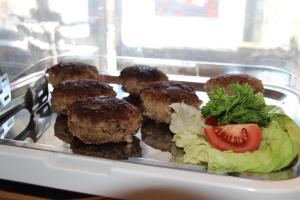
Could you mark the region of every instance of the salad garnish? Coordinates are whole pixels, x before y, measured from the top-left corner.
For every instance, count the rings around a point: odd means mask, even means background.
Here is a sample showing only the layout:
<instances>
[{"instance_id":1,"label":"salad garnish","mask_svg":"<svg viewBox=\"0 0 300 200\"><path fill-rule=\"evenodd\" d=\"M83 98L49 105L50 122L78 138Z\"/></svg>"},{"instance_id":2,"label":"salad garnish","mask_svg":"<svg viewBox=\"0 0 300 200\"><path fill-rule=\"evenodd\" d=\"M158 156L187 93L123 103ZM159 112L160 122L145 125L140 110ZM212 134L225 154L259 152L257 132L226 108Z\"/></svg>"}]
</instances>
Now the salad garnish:
<instances>
[{"instance_id":1,"label":"salad garnish","mask_svg":"<svg viewBox=\"0 0 300 200\"><path fill-rule=\"evenodd\" d=\"M226 94L223 88L217 88L213 90L208 94L210 101L200 109L202 114L205 118L211 118L213 117L217 119L217 125L236 124L244 124L253 123L257 124L262 127L267 126L271 121L265 101L262 93L254 93L252 88L249 84L245 84L241 85L237 83L233 83L229 85L231 86L233 93L233 95Z\"/></svg>"},{"instance_id":2,"label":"salad garnish","mask_svg":"<svg viewBox=\"0 0 300 200\"><path fill-rule=\"evenodd\" d=\"M175 134L174 139L176 146L182 150L180 161L193 164L206 165L209 171L227 172L241 172L268 173L280 170L290 165L299 152L300 136L300 129L296 122L284 113L282 109L274 105L266 105L262 92L254 93L252 87L248 84L231 83L232 93L227 94L225 90L221 87L214 89L208 93L209 101L199 109L189 106L184 103L175 103L171 105L173 111L170 129Z\"/></svg>"},{"instance_id":3,"label":"salad garnish","mask_svg":"<svg viewBox=\"0 0 300 200\"><path fill-rule=\"evenodd\" d=\"M217 149L222 151L226 151L231 150L238 153L242 153L248 151L252 152L258 149L262 140L262 132L260 128L255 124L236 124L232 125L217 126L209 127L204 128L204 132L207 139L210 145L211 145Z\"/></svg>"}]
</instances>

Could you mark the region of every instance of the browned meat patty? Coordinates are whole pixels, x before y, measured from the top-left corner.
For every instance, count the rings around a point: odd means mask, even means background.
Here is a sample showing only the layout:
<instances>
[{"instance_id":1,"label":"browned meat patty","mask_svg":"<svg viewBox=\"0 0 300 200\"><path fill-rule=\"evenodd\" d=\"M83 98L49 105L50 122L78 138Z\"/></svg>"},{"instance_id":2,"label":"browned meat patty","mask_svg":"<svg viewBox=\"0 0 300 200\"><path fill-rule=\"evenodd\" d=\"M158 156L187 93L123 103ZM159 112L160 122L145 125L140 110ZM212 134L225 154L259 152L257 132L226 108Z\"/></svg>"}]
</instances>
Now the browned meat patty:
<instances>
[{"instance_id":1,"label":"browned meat patty","mask_svg":"<svg viewBox=\"0 0 300 200\"><path fill-rule=\"evenodd\" d=\"M168 77L161 71L156 68L148 66L149 65L134 65L136 66L132 66L124 68L120 73L120 78L119 76L124 91L129 93L134 96L139 96L141 90L150 83L152 82L159 81L168 81Z\"/></svg>"},{"instance_id":2,"label":"browned meat patty","mask_svg":"<svg viewBox=\"0 0 300 200\"><path fill-rule=\"evenodd\" d=\"M61 140L67 143L71 143L74 139L75 138L69 131L67 121L68 123L68 117L64 115L58 115L56 118L56 120L54 126L54 135Z\"/></svg>"},{"instance_id":3,"label":"browned meat patty","mask_svg":"<svg viewBox=\"0 0 300 200\"><path fill-rule=\"evenodd\" d=\"M142 141L146 144L156 149L158 149L162 151L167 151L171 152L172 143L172 139L174 135L169 129L169 125L164 123L156 123L155 121L151 120L145 120L142 125L141 130Z\"/></svg>"},{"instance_id":4,"label":"browned meat patty","mask_svg":"<svg viewBox=\"0 0 300 200\"><path fill-rule=\"evenodd\" d=\"M142 119L141 113L139 111L136 107L123 100L102 96L84 100L80 100L72 104L68 114L68 124L70 133L80 139L83 143L88 144L118 143L127 141L128 143L132 138L132 136L136 134L137 130L141 127Z\"/></svg>"},{"instance_id":5,"label":"browned meat patty","mask_svg":"<svg viewBox=\"0 0 300 200\"><path fill-rule=\"evenodd\" d=\"M229 85L234 82L238 83L239 84L243 84L247 83L252 87L254 92L256 93L259 92L263 92L264 90L263 86L262 81L256 78L246 74L227 74L215 77L214 77L207 81L204 85L204 90L207 92L209 92L214 89L222 86L227 94L232 94L232 91Z\"/></svg>"},{"instance_id":6,"label":"browned meat patty","mask_svg":"<svg viewBox=\"0 0 300 200\"><path fill-rule=\"evenodd\" d=\"M60 82L67 80L79 80L94 79L98 79L98 71L96 67L94 66L78 62L62 62L52 66L46 70L46 74L47 72L49 76L49 83L51 83L54 87Z\"/></svg>"},{"instance_id":7,"label":"browned meat patty","mask_svg":"<svg viewBox=\"0 0 300 200\"><path fill-rule=\"evenodd\" d=\"M194 89L179 82L156 82L149 84L146 88L142 90L140 96L142 104L143 114L144 116L154 120L159 123L165 123L170 124L171 120L171 110L170 105L173 103L180 103L182 102L189 105L193 106L197 108L200 106L201 102L195 92Z\"/></svg>"},{"instance_id":8,"label":"browned meat patty","mask_svg":"<svg viewBox=\"0 0 300 200\"><path fill-rule=\"evenodd\" d=\"M73 103L78 100L83 99L89 98L102 95L110 97L115 97L116 93L111 86L106 83L96 80L69 80L58 83L57 85L54 89L52 93L52 97L51 102L53 111L56 112L67 115L67 113L72 103Z\"/></svg>"},{"instance_id":9,"label":"browned meat patty","mask_svg":"<svg viewBox=\"0 0 300 200\"><path fill-rule=\"evenodd\" d=\"M140 139L133 137L133 143L122 142L124 143L110 143L98 145L91 145L85 144L75 137L69 132L68 125L68 117L64 115L58 115L54 127L54 133L56 137L65 142L70 144L70 148L72 149L73 153L78 154L103 158L112 159L126 159L129 157L136 157L141 156Z\"/></svg>"}]
</instances>

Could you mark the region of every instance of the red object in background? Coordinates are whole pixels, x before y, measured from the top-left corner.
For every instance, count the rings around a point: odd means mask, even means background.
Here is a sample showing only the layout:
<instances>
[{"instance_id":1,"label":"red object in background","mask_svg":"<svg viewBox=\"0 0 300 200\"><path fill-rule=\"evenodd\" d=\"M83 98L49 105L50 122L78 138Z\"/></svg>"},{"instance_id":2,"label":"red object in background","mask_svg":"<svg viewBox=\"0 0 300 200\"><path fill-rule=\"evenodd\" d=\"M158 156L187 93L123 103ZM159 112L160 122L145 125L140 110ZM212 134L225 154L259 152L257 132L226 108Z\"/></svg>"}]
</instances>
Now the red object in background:
<instances>
[{"instance_id":1,"label":"red object in background","mask_svg":"<svg viewBox=\"0 0 300 200\"><path fill-rule=\"evenodd\" d=\"M205 4L206 16L206 17L211 18L217 18L218 16L218 8L219 0L207 0Z\"/></svg>"},{"instance_id":2,"label":"red object in background","mask_svg":"<svg viewBox=\"0 0 300 200\"><path fill-rule=\"evenodd\" d=\"M156 16L168 16L189 17L197 17L214 18L218 17L218 10L219 0L206 0L202 5L202 1L196 0L186 0L182 1L176 0L155 0L155 10Z\"/></svg>"}]
</instances>

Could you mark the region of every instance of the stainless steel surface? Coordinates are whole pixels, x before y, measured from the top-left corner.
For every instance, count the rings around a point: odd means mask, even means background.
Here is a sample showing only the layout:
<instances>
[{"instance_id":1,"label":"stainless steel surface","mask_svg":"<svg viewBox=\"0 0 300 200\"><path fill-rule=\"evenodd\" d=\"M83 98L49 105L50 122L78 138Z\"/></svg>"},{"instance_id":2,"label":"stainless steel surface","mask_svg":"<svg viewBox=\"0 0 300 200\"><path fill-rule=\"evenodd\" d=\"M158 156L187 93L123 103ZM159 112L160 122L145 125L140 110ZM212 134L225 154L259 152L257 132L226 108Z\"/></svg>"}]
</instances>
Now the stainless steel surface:
<instances>
[{"instance_id":1,"label":"stainless steel surface","mask_svg":"<svg viewBox=\"0 0 300 200\"><path fill-rule=\"evenodd\" d=\"M39 74L35 76L25 77L24 76L23 80L19 80L18 83L12 83L12 86L14 90L14 97L11 102L4 107L0 110L0 119L3 120L7 119L14 115L16 112L21 110L22 109L26 109L30 112L36 110L48 101L48 84L47 79L45 74Z\"/></svg>"},{"instance_id":2,"label":"stainless steel surface","mask_svg":"<svg viewBox=\"0 0 300 200\"><path fill-rule=\"evenodd\" d=\"M1 129L2 127L4 131L3 132L1 135L1 139L15 139L20 133L24 131L29 124L31 115L28 110L24 109L16 113L12 117L5 121L1 123Z\"/></svg>"},{"instance_id":3,"label":"stainless steel surface","mask_svg":"<svg viewBox=\"0 0 300 200\"><path fill-rule=\"evenodd\" d=\"M4 74L3 75L1 71L0 72L0 112L11 100L11 92L8 76L6 73Z\"/></svg>"},{"instance_id":4,"label":"stainless steel surface","mask_svg":"<svg viewBox=\"0 0 300 200\"><path fill-rule=\"evenodd\" d=\"M207 172L205 166L199 166L177 162L182 152L171 142L172 134L168 129L165 124L157 124L151 121L145 121L142 127L138 132L133 143L127 144L85 145L69 134L67 124L67 117L51 112L50 106L48 103L30 113L22 111L16 113L12 121L2 121L0 125L2 132L0 143L3 144L17 146L21 148L30 148L71 154L75 157L81 155L92 157L96 157L96 159L108 159L121 160L125 162L185 170L194 171L201 173L215 173L213 172ZM283 87L271 86L266 86L267 95L266 100L268 104L275 104L281 106L285 112L300 124L299 115L299 95L294 91ZM249 179L268 180L275 180L290 179L298 176L300 171L300 164L297 159L287 168L279 172L268 174L251 174L247 173L241 174L221 174L228 176L236 176ZM99 77L108 82L115 82L112 86L118 94L117 98L123 98L127 99L128 94L124 92L119 84L116 77L108 75L103 75ZM203 101L207 101L208 97L202 89L203 82L186 82L195 87L199 96ZM184 77L177 76L177 80ZM159 143L157 139L160 138Z\"/></svg>"}]
</instances>

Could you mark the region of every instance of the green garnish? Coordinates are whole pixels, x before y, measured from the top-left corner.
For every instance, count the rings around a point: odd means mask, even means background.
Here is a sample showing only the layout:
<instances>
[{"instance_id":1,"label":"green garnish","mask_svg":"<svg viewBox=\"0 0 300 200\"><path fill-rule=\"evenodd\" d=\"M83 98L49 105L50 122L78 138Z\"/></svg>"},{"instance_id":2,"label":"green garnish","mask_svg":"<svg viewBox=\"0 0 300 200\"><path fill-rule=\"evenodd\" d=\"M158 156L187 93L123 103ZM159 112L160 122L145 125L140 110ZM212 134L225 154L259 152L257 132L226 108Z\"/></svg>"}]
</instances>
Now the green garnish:
<instances>
[{"instance_id":1,"label":"green garnish","mask_svg":"<svg viewBox=\"0 0 300 200\"><path fill-rule=\"evenodd\" d=\"M263 93L258 93L254 94L253 90L250 85L246 84L242 85L235 83L229 85L231 86L233 93L233 95L226 94L223 88L218 88L213 90L208 94L210 101L206 105L201 108L201 112L203 116L207 118L212 117L217 117L218 121L218 125L222 125L236 123L240 124L251 123L255 123L261 126L266 126L271 120L267 110L267 106L264 100Z\"/></svg>"}]
</instances>

